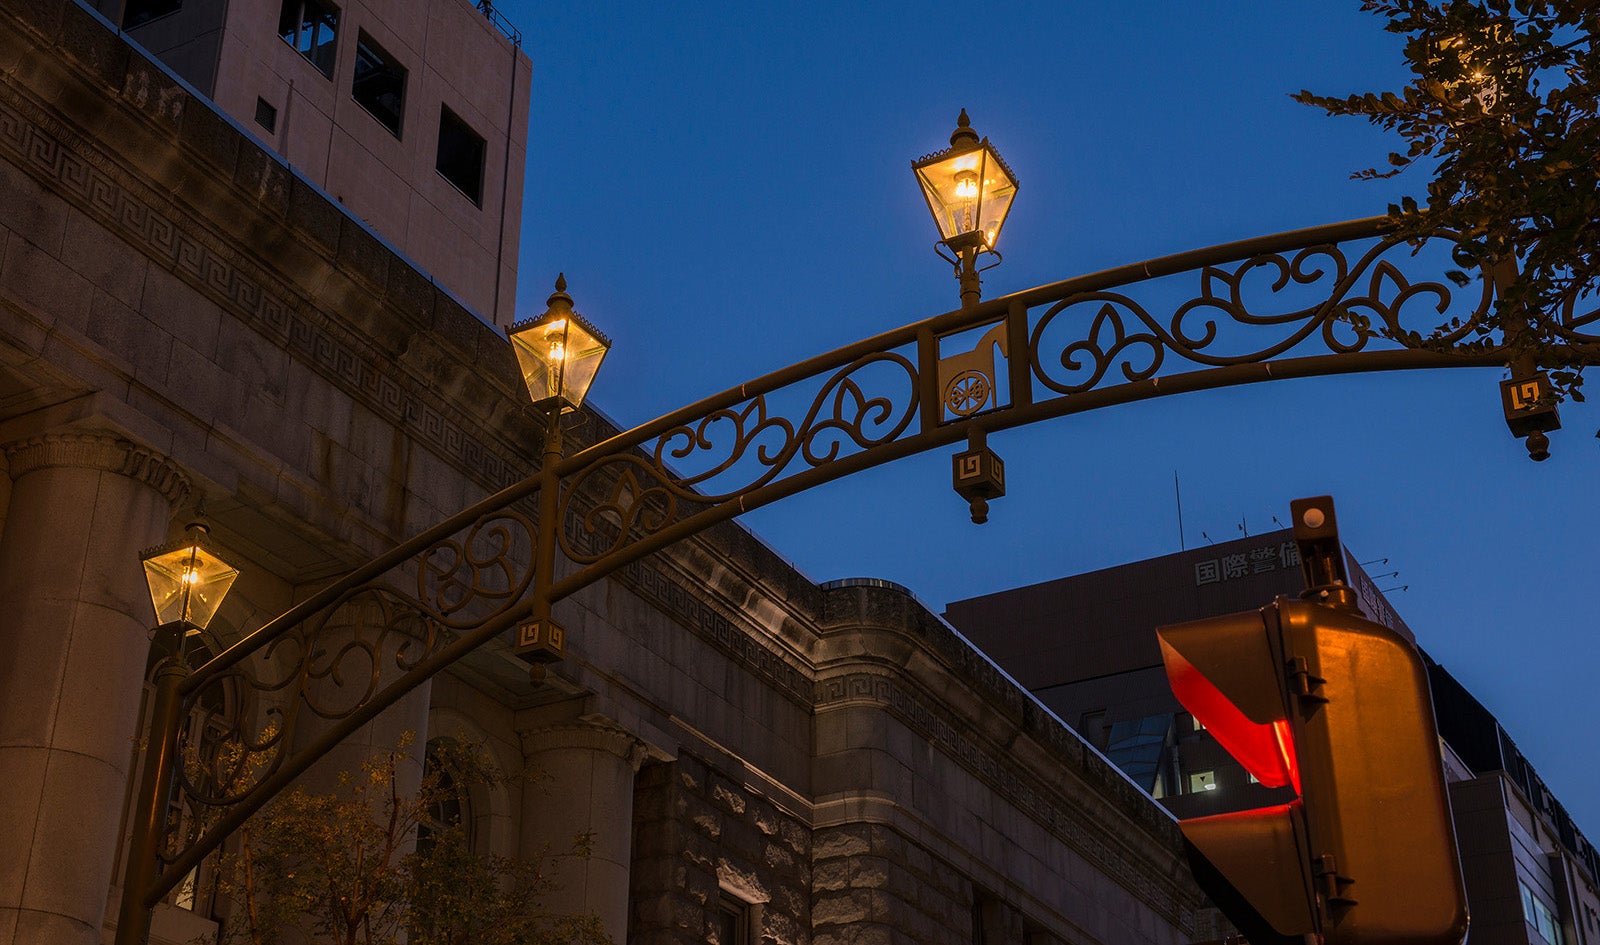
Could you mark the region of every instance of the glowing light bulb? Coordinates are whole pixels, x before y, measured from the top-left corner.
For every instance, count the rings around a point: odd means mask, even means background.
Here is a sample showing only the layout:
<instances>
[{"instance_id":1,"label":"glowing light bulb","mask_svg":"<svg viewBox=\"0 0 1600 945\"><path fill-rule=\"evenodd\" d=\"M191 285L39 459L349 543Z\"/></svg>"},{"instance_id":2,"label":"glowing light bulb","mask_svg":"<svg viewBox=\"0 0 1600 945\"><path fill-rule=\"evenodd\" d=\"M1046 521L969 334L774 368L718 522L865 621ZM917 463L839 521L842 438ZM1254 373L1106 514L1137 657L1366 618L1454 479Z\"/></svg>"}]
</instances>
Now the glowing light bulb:
<instances>
[{"instance_id":1,"label":"glowing light bulb","mask_svg":"<svg viewBox=\"0 0 1600 945\"><path fill-rule=\"evenodd\" d=\"M559 319L546 327L545 341L547 348L546 369L545 376L547 395L553 397L558 396L561 392L565 362L568 352L566 345L566 319Z\"/></svg>"},{"instance_id":2,"label":"glowing light bulb","mask_svg":"<svg viewBox=\"0 0 1600 945\"><path fill-rule=\"evenodd\" d=\"M968 170L956 176L955 195L963 199L975 199L978 195L978 183L977 176Z\"/></svg>"},{"instance_id":3,"label":"glowing light bulb","mask_svg":"<svg viewBox=\"0 0 1600 945\"><path fill-rule=\"evenodd\" d=\"M180 579L184 584L192 585L197 583L201 577L200 570L199 550L198 546L192 546L188 551L188 560L183 566Z\"/></svg>"},{"instance_id":4,"label":"glowing light bulb","mask_svg":"<svg viewBox=\"0 0 1600 945\"><path fill-rule=\"evenodd\" d=\"M566 323L564 319L552 323L546 330L545 340L548 347L548 360L553 364L564 360L566 353Z\"/></svg>"}]
</instances>

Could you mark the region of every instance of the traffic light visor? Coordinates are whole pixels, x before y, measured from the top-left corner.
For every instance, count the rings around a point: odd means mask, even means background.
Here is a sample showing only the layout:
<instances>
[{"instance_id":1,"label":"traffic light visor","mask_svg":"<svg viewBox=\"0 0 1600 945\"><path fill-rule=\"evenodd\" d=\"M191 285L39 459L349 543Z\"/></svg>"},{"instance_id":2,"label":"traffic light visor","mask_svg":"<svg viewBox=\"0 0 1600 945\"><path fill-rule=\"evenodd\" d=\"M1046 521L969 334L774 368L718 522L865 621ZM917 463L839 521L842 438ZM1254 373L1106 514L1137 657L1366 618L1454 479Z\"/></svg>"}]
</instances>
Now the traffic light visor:
<instances>
[{"instance_id":1,"label":"traffic light visor","mask_svg":"<svg viewBox=\"0 0 1600 945\"><path fill-rule=\"evenodd\" d=\"M1301 788L1299 766L1275 666L1262 618L1257 611L1160 628L1157 633L1172 692L1213 737L1264 786Z\"/></svg>"},{"instance_id":2,"label":"traffic light visor","mask_svg":"<svg viewBox=\"0 0 1600 945\"><path fill-rule=\"evenodd\" d=\"M1255 945L1304 945L1305 934L1317 930L1311 877L1308 870L1309 846L1299 799L1287 804L1185 819L1180 822L1197 884Z\"/></svg>"}]
</instances>

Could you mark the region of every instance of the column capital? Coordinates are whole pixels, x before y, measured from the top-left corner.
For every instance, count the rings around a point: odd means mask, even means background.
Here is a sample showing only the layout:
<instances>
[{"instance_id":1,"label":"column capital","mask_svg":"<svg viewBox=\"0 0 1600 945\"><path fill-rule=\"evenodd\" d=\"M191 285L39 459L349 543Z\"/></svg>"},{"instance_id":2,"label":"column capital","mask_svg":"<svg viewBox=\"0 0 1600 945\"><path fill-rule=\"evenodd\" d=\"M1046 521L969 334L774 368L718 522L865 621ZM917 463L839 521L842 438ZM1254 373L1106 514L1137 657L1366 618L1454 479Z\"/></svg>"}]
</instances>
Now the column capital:
<instances>
[{"instance_id":1,"label":"column capital","mask_svg":"<svg viewBox=\"0 0 1600 945\"><path fill-rule=\"evenodd\" d=\"M190 481L172 460L153 450L121 437L97 433L61 432L31 437L5 444L0 450L4 452L13 481L39 469L55 467L85 468L115 473L149 485L175 506L187 498L192 488Z\"/></svg>"},{"instance_id":2,"label":"column capital","mask_svg":"<svg viewBox=\"0 0 1600 945\"><path fill-rule=\"evenodd\" d=\"M583 749L608 753L622 760L636 773L648 756L648 747L644 741L610 720L598 717L576 719L527 728L519 730L524 756L530 756L546 751L566 749Z\"/></svg>"}]
</instances>

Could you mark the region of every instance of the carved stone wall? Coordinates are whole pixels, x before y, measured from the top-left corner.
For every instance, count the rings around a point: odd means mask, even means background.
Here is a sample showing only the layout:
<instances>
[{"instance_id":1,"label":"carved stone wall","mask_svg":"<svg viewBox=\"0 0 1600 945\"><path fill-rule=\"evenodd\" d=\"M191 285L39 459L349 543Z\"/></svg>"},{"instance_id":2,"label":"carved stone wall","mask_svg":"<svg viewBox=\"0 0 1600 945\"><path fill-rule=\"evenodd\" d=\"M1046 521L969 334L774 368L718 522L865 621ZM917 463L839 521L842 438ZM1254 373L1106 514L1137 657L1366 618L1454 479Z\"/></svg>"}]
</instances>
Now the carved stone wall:
<instances>
[{"instance_id":1,"label":"carved stone wall","mask_svg":"<svg viewBox=\"0 0 1600 945\"><path fill-rule=\"evenodd\" d=\"M637 945L701 945L713 934L712 921L723 892L746 904L759 925L757 940L780 945L809 945L812 941L812 834L806 823L703 759L684 752L675 762L649 765L640 771L635 788L634 862L630 943Z\"/></svg>"},{"instance_id":2,"label":"carved stone wall","mask_svg":"<svg viewBox=\"0 0 1600 945\"><path fill-rule=\"evenodd\" d=\"M853 823L818 830L814 840L813 945L939 945L953 941L969 941L975 891L970 880L953 867L934 856L927 849L890 826L873 823Z\"/></svg>"}]
</instances>

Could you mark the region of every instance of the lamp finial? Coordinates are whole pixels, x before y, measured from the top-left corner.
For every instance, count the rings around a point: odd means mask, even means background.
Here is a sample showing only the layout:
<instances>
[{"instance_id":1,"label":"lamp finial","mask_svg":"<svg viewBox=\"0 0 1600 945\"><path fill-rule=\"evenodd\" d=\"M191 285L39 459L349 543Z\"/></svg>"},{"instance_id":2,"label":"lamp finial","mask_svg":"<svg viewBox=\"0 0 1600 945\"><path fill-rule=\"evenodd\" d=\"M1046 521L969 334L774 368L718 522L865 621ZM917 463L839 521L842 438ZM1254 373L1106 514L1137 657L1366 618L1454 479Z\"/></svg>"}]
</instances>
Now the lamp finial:
<instances>
[{"instance_id":1,"label":"lamp finial","mask_svg":"<svg viewBox=\"0 0 1600 945\"><path fill-rule=\"evenodd\" d=\"M573 301L566 291L567 284L563 273L558 275L555 285L555 291L547 300L547 310L569 313L573 310Z\"/></svg>"},{"instance_id":2,"label":"lamp finial","mask_svg":"<svg viewBox=\"0 0 1600 945\"><path fill-rule=\"evenodd\" d=\"M960 112L958 119L958 126L952 134L950 140L952 147L964 144L975 145L979 142L979 136L971 127L971 121L964 107Z\"/></svg>"}]
</instances>

